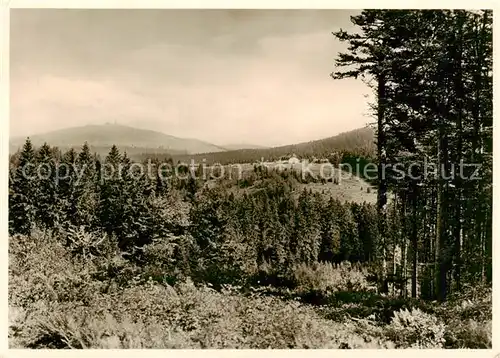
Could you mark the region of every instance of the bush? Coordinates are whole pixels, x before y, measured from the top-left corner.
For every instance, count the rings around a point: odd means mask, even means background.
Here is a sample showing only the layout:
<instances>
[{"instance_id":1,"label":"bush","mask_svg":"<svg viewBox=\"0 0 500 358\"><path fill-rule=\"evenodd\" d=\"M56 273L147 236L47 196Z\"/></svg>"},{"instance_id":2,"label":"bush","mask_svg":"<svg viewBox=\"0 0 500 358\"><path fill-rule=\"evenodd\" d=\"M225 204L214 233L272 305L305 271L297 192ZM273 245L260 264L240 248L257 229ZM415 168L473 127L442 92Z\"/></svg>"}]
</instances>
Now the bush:
<instances>
[{"instance_id":1,"label":"bush","mask_svg":"<svg viewBox=\"0 0 500 358\"><path fill-rule=\"evenodd\" d=\"M469 286L464 287L462 292L455 293L449 297L447 302L437 308L437 313L442 316L448 321L459 318L463 321L467 321L470 319L483 322L492 320L492 288L481 284L480 284L473 287Z\"/></svg>"},{"instance_id":2,"label":"bush","mask_svg":"<svg viewBox=\"0 0 500 358\"><path fill-rule=\"evenodd\" d=\"M448 301L434 307L434 313L446 323L445 347L450 348L491 349L492 345L492 291L491 287L484 284L478 284L473 286L464 285L461 292L455 293L449 296Z\"/></svg>"},{"instance_id":3,"label":"bush","mask_svg":"<svg viewBox=\"0 0 500 358\"><path fill-rule=\"evenodd\" d=\"M448 323L445 336L446 341L445 345L447 348L464 349L491 349L492 345L492 321L478 322L470 319L465 321L459 320Z\"/></svg>"},{"instance_id":4,"label":"bush","mask_svg":"<svg viewBox=\"0 0 500 358\"><path fill-rule=\"evenodd\" d=\"M107 256L115 254L118 248L118 242L113 238L103 233L91 233L86 230L84 226L75 227L70 226L65 229L64 235L66 244L73 256L78 256L85 260L95 258L93 257Z\"/></svg>"},{"instance_id":5,"label":"bush","mask_svg":"<svg viewBox=\"0 0 500 358\"><path fill-rule=\"evenodd\" d=\"M195 286L189 279L180 281L173 286L142 280L131 280L128 284L114 290L105 289L108 282L117 282L115 278L107 277L101 257L98 261L81 261L49 235L42 235L36 240L22 237L11 240L11 250L9 330L9 345L13 348L166 348L375 348L386 347L388 343L379 339L367 341L350 327L320 317L311 307L273 297L244 296L236 291L223 289L219 293L206 286ZM117 268L119 277L130 266L121 260L109 261L108 269ZM96 279L97 274L103 275L102 281Z\"/></svg>"},{"instance_id":6,"label":"bush","mask_svg":"<svg viewBox=\"0 0 500 358\"><path fill-rule=\"evenodd\" d=\"M445 325L434 316L426 313L418 309L412 309L412 311L407 309L394 312L394 316L390 324L386 329L386 333L389 339L396 343L397 348L424 348L429 349L438 348L442 348L445 341L444 337L445 333Z\"/></svg>"},{"instance_id":7,"label":"bush","mask_svg":"<svg viewBox=\"0 0 500 358\"><path fill-rule=\"evenodd\" d=\"M193 256L193 249L194 245L192 237L188 235L176 236L170 235L163 238L157 239L143 248L144 276L151 277L156 281L174 283L178 280L186 277L190 275L193 268L189 258Z\"/></svg>"},{"instance_id":8,"label":"bush","mask_svg":"<svg viewBox=\"0 0 500 358\"><path fill-rule=\"evenodd\" d=\"M35 231L31 237L16 237L10 239L9 286L9 303L15 307L26 308L36 307L40 302L49 301L67 302L72 301L87 302L105 287L104 283L93 278L98 269L94 262L87 260L81 260L72 256L68 250L52 236Z\"/></svg>"},{"instance_id":9,"label":"bush","mask_svg":"<svg viewBox=\"0 0 500 358\"><path fill-rule=\"evenodd\" d=\"M346 262L339 265L335 265L330 263L321 263L310 266L303 264L296 266L294 270L294 278L298 294L305 294L311 292L316 292L326 296L335 292L344 291L369 291L371 288L366 278L367 274L366 270L353 267L350 263Z\"/></svg>"},{"instance_id":10,"label":"bush","mask_svg":"<svg viewBox=\"0 0 500 358\"><path fill-rule=\"evenodd\" d=\"M137 349L160 348L166 349L173 348L189 348L189 339L181 332L166 330L159 323L135 321L131 316L122 313L96 312L94 307L89 308L78 306L56 306L48 313L40 318L35 326L35 335L24 343L26 348L62 348L85 349L95 348L106 349Z\"/></svg>"}]
</instances>

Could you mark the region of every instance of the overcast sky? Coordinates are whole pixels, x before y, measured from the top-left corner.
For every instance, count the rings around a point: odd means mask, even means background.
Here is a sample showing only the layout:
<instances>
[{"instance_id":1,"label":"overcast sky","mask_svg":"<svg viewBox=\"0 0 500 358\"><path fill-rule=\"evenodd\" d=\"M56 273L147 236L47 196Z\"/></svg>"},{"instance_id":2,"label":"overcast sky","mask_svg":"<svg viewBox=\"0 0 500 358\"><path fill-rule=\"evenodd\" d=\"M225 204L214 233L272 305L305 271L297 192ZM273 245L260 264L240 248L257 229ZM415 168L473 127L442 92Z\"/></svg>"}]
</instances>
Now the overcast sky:
<instances>
[{"instance_id":1,"label":"overcast sky","mask_svg":"<svg viewBox=\"0 0 500 358\"><path fill-rule=\"evenodd\" d=\"M339 28L352 29L349 17L354 12L342 10L301 11L265 10L91 10L13 9L11 13L11 113L10 136L26 135L86 124L116 123L161 131L174 136L196 138L217 144L246 143L265 145L281 145L323 138L370 123L366 94L371 91L359 80L335 81L328 76L333 71L335 55L346 47L334 39L330 32Z\"/></svg>"}]
</instances>

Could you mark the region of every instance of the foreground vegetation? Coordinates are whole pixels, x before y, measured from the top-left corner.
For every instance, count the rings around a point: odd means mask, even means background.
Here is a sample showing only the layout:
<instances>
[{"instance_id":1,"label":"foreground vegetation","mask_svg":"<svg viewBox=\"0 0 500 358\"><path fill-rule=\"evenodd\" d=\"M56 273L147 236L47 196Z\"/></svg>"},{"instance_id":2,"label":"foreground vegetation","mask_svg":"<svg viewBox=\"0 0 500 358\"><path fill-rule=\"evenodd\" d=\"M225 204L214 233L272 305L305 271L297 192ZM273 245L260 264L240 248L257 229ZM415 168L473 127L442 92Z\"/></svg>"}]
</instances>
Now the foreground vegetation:
<instances>
[{"instance_id":1,"label":"foreground vegetation","mask_svg":"<svg viewBox=\"0 0 500 358\"><path fill-rule=\"evenodd\" d=\"M10 261L9 266L9 338L11 348L369 348L491 348L491 290L475 290L442 304L377 295L366 280L366 270L348 265L321 265L314 270L305 266L297 268L297 281L294 288L286 290L274 290L269 287L256 288L225 285L216 288L187 279L169 283L151 279L147 268L136 267L110 248L105 256L85 259L66 248L56 236L36 230L30 237L16 235L9 240ZM323 304L308 303L308 295L313 289L322 294Z\"/></svg>"}]
</instances>

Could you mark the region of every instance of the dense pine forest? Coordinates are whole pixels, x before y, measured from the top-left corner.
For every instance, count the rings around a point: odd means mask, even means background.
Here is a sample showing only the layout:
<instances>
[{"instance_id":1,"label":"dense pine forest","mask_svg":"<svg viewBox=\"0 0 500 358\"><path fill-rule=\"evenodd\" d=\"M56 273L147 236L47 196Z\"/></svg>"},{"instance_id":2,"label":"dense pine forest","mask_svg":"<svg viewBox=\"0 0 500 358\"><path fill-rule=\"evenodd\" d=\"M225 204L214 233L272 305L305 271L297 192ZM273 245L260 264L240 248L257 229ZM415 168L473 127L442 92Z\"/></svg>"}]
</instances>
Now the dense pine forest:
<instances>
[{"instance_id":1,"label":"dense pine forest","mask_svg":"<svg viewBox=\"0 0 500 358\"><path fill-rule=\"evenodd\" d=\"M192 157L145 155L132 158L114 145L105 158L92 152L86 143L78 150L62 151L48 143L35 148L28 138L22 150L10 157L9 190L9 339L12 347L56 348L491 348L492 216L492 11L366 10L351 19L359 30L351 34L339 29L331 38L348 46L334 61L332 82L349 77L362 78L374 92L373 115L374 143L367 143L373 129L363 129L353 143L348 140L268 149L257 149L196 155L194 161L227 164L248 163L251 169L232 177L220 175L209 166L212 177L201 176L202 167L185 165ZM310 187L327 185L325 179L303 175L298 170L269 168L258 162L262 157L272 162L292 153L309 160L325 158L333 169L346 169L341 165L363 162L362 170L351 173L369 181L378 196L375 204L346 201ZM375 164L376 179L365 179L368 163Z\"/></svg>"}]
</instances>

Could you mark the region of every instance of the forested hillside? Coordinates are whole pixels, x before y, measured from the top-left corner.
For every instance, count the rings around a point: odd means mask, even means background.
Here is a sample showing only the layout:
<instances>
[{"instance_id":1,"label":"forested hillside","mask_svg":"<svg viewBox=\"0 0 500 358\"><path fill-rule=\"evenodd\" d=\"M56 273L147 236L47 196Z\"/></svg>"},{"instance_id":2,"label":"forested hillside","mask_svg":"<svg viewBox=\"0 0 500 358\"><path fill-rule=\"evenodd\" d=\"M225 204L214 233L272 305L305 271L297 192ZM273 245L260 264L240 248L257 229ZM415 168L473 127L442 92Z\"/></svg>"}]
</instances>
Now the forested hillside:
<instances>
[{"instance_id":1,"label":"forested hillside","mask_svg":"<svg viewBox=\"0 0 500 358\"><path fill-rule=\"evenodd\" d=\"M183 157L166 158L151 155L133 159L113 145L106 157L98 157L86 143L78 150L59 151L47 143L36 149L28 139L19 154L11 159L9 186L9 342L12 347L59 348L491 348L492 212L492 11L405 10L367 10L351 19L358 31L349 34L339 29L331 40L346 42L347 51L338 55L331 80L363 77L374 91L375 143L370 144L374 133L368 128L320 141L278 148L234 151L196 157L224 164L275 160L293 154L306 158L329 158L329 166L340 172L340 165L363 158L364 168L374 165L376 202L338 200L325 190L329 181L292 170L279 170L256 164L242 176L230 177L211 171L213 177L203 178L200 167L175 166ZM359 190L369 194L371 187L364 186Z\"/></svg>"},{"instance_id":2,"label":"forested hillside","mask_svg":"<svg viewBox=\"0 0 500 358\"><path fill-rule=\"evenodd\" d=\"M305 159L330 159L333 154L338 153L345 153L353 156L371 158L374 154L374 133L372 128L365 127L327 138L298 144L269 148L232 150L225 152L204 153L197 155L174 155L155 156L161 160L167 158L172 157L175 162L180 161L186 163L190 163L192 159L197 163L201 163L204 159L208 164L217 163L223 164L244 163L254 163L262 160L271 161L278 160L282 157L289 157L295 154L297 157ZM151 153L145 153L135 158L141 160L151 157Z\"/></svg>"}]
</instances>

